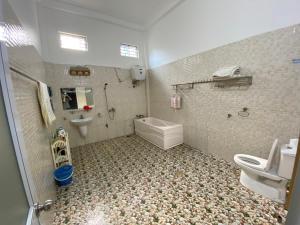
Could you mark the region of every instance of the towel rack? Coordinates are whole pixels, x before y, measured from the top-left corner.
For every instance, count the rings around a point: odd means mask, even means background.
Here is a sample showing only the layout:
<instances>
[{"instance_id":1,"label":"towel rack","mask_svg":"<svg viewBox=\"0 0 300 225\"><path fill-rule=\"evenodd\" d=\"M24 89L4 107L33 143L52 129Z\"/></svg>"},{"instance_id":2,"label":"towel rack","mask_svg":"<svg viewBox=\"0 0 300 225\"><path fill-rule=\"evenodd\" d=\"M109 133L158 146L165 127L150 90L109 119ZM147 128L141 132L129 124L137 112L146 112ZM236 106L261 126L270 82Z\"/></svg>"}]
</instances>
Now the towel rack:
<instances>
[{"instance_id":1,"label":"towel rack","mask_svg":"<svg viewBox=\"0 0 300 225\"><path fill-rule=\"evenodd\" d=\"M38 83L39 81L33 78L17 69L13 67L10 67L10 70L17 73L17 74L22 76L34 82Z\"/></svg>"},{"instance_id":2,"label":"towel rack","mask_svg":"<svg viewBox=\"0 0 300 225\"><path fill-rule=\"evenodd\" d=\"M226 86L245 86L252 85L252 76L234 76L236 77L224 78L215 78L211 79L194 81L190 82L173 84L171 86L177 90L178 90L178 88L185 86L188 88L186 89L193 89L195 84L212 83L216 83L215 86L216 87L222 88Z\"/></svg>"}]
</instances>

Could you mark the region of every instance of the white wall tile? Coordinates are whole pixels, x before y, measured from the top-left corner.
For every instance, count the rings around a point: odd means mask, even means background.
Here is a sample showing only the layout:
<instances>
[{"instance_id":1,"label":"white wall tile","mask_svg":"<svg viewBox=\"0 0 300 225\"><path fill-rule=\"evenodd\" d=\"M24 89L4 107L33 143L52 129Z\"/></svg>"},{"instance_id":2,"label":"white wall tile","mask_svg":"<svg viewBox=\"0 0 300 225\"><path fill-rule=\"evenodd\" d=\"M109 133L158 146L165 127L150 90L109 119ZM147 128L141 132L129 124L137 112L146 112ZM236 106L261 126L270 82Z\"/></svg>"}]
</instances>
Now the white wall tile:
<instances>
[{"instance_id":1,"label":"white wall tile","mask_svg":"<svg viewBox=\"0 0 300 225\"><path fill-rule=\"evenodd\" d=\"M274 139L279 137L280 143L287 143L288 139L298 137L300 120L300 107L298 103L300 98L300 64L292 64L292 58L300 58L300 34L294 31L294 26L256 36L199 54L191 56L151 70L150 75L150 94L151 116L184 124L184 142L203 151L215 154L219 157L232 161L234 154L241 153L251 154L263 157L267 157ZM176 91L172 90L171 84L211 78L213 72L219 68L232 65L240 65L242 75L253 75L253 85L247 88L215 88L209 84L196 85L193 90L185 90L179 91L183 100L183 108L175 112L169 108L169 98ZM250 116L246 118L239 117L238 113L244 106L249 108ZM233 118L227 119L227 113L233 114ZM296 29L300 28L299 24Z\"/></svg>"},{"instance_id":2,"label":"white wall tile","mask_svg":"<svg viewBox=\"0 0 300 225\"><path fill-rule=\"evenodd\" d=\"M132 87L130 72L128 69L123 69L117 68L118 74L122 82L118 81L115 73L115 69L111 67L91 66L90 67L94 73L89 77L73 77L65 73L69 65L46 63L47 83L52 87L54 95L53 100L57 120L55 124L55 128L62 126L70 133L70 141L71 147L78 146L99 141L129 134L133 132L132 126L133 120L137 114L146 114L146 99L145 82L141 82L136 88ZM79 111L72 114L68 111L64 111L62 107L60 88L71 87L76 87L79 86L92 87L95 106L90 112ZM94 118L92 123L88 127L88 134L86 138L82 138L79 133L78 128L70 124L71 119L79 117L82 113L86 117L91 116ZM104 84L108 82L107 93L109 108L114 107L116 111L114 120L110 120L107 113L104 92ZM104 127L107 122L108 124L108 128ZM100 112L101 117L97 116Z\"/></svg>"}]
</instances>

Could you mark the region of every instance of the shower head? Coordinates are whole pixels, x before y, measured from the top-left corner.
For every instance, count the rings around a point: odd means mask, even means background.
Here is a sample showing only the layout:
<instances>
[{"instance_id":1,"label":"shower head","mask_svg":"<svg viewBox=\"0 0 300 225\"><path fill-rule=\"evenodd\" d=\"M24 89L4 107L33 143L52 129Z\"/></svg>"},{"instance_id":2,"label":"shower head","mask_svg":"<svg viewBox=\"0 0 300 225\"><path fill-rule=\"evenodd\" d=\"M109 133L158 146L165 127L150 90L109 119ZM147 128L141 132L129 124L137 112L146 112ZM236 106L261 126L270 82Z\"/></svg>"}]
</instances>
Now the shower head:
<instances>
[{"instance_id":1,"label":"shower head","mask_svg":"<svg viewBox=\"0 0 300 225\"><path fill-rule=\"evenodd\" d=\"M108 84L109 83L105 83L104 88L105 91L106 89L106 88Z\"/></svg>"}]
</instances>

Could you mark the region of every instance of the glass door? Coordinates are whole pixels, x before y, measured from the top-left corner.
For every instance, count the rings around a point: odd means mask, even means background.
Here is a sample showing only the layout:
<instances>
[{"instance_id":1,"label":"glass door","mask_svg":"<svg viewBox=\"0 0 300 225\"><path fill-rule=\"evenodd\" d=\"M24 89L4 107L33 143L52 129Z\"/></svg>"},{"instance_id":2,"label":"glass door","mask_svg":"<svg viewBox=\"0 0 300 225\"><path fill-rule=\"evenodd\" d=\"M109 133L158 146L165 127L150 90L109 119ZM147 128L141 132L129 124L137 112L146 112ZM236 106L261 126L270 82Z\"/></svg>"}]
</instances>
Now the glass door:
<instances>
[{"instance_id":1,"label":"glass door","mask_svg":"<svg viewBox=\"0 0 300 225\"><path fill-rule=\"evenodd\" d=\"M0 137L1 179L0 183L1 185L0 190L5 186L7 192L0 194L0 201L1 207L0 218L2 224L2 213L6 213L6 219L14 217L20 221L14 221L18 225L23 224L45 225L52 224L53 211L48 210L56 196L56 191L52 173L54 169L50 148L49 140L51 137L51 131L44 126L37 94L37 80L45 81L45 75L42 68L43 64L41 57L31 41L31 37L30 32L22 26L14 10L15 9L13 1L4 0L0 0L0 64L1 98L3 99L6 119L6 129L2 128L6 133L6 145L10 144L14 152L10 150L6 150L15 157L17 165L19 180L15 177L13 182L10 178L9 172L13 170L3 163L8 156L2 157L2 144L2 133ZM27 221L24 223L24 216L27 210ZM2 207L12 207L6 211ZM6 201L2 201L2 194L4 195ZM14 188L19 189L11 192L8 192ZM13 167L13 161L8 164ZM24 197L27 202L27 205L24 204ZM15 224L7 222L3 224ZM15 193L15 197L10 195ZM23 198L21 197L23 189ZM22 201L23 203L14 200ZM18 212L20 216L17 217Z\"/></svg>"},{"instance_id":2,"label":"glass door","mask_svg":"<svg viewBox=\"0 0 300 225\"><path fill-rule=\"evenodd\" d=\"M48 213L39 213L43 211L49 210L52 204L52 200L44 201L39 201L40 197L39 193L41 192L39 188L40 185L32 179L32 174L28 166L28 160L24 152L21 135L20 126L15 119L16 111L12 88L11 78L8 67L8 59L5 44L0 41L0 182L1 186L0 190L0 212L1 224L18 225L46 225L52 223L45 219ZM43 218L39 216L43 214ZM42 223L40 217L44 221ZM42 204L37 203L42 202Z\"/></svg>"},{"instance_id":3,"label":"glass door","mask_svg":"<svg viewBox=\"0 0 300 225\"><path fill-rule=\"evenodd\" d=\"M1 146L0 155L1 153L0 162L0 178L1 182L0 203L0 213L1 223L14 225L26 224L28 213L30 208L28 203L21 176L19 170L15 153L7 120L6 115L3 99L2 91L0 89L0 126Z\"/></svg>"},{"instance_id":4,"label":"glass door","mask_svg":"<svg viewBox=\"0 0 300 225\"><path fill-rule=\"evenodd\" d=\"M1 224L17 225L26 224L39 224L37 219L33 220L34 213L33 212L33 207L31 210L30 202L31 202L30 198L31 193L28 192L29 196L27 197L21 174L18 163L18 160L16 155L9 125L4 102L2 90L3 86L1 82L0 95L0 135L1 139L0 144L0 179L1 183L0 200L0 212Z\"/></svg>"}]
</instances>

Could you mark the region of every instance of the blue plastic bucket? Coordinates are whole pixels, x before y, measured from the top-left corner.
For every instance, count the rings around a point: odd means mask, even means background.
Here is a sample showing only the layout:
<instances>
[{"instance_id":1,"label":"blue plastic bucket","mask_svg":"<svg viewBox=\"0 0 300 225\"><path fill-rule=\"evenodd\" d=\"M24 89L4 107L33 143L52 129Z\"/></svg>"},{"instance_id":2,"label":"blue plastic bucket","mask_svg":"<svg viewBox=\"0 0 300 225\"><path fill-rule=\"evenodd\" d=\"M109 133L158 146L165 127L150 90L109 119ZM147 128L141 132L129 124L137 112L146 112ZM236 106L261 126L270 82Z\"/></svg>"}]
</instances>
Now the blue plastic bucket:
<instances>
[{"instance_id":1,"label":"blue plastic bucket","mask_svg":"<svg viewBox=\"0 0 300 225\"><path fill-rule=\"evenodd\" d=\"M71 184L72 180L73 172L73 166L71 165L65 165L56 169L53 174L56 182L58 186L65 186Z\"/></svg>"}]
</instances>

